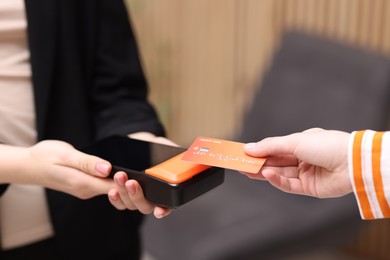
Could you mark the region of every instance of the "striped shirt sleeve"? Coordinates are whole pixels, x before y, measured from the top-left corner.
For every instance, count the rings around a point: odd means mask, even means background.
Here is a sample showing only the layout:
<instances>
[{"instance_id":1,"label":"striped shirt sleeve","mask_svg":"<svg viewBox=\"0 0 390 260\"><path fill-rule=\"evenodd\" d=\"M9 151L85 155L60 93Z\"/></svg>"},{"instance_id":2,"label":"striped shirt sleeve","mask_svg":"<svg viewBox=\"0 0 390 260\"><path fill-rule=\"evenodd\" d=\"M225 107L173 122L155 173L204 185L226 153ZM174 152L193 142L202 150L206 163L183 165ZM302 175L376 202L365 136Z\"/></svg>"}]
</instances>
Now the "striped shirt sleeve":
<instances>
[{"instance_id":1,"label":"striped shirt sleeve","mask_svg":"<svg viewBox=\"0 0 390 260\"><path fill-rule=\"evenodd\" d=\"M349 145L349 174L362 219L368 219L390 218L390 136L390 132L378 132L370 130L356 131L352 133Z\"/></svg>"}]
</instances>

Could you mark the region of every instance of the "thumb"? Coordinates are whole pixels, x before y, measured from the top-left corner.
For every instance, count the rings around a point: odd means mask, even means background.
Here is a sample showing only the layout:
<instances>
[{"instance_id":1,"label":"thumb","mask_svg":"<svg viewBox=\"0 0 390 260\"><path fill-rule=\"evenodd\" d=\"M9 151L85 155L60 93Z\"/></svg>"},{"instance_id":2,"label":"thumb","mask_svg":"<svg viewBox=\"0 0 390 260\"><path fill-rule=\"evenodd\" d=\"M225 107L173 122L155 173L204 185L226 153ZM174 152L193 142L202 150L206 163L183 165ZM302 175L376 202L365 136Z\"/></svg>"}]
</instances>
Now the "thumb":
<instances>
[{"instance_id":1,"label":"thumb","mask_svg":"<svg viewBox=\"0 0 390 260\"><path fill-rule=\"evenodd\" d=\"M68 166L75 168L81 171L89 174L92 175L100 177L107 177L111 171L112 166L109 162L96 156L87 154L77 150L75 150L75 152L70 154L72 155L67 159Z\"/></svg>"},{"instance_id":2,"label":"thumb","mask_svg":"<svg viewBox=\"0 0 390 260\"><path fill-rule=\"evenodd\" d=\"M298 133L285 136L277 137L269 137L262 140L256 143L255 142L244 144L244 152L249 155L255 157L264 157L272 155L280 155L293 154L296 146L300 140L297 137Z\"/></svg>"}]
</instances>

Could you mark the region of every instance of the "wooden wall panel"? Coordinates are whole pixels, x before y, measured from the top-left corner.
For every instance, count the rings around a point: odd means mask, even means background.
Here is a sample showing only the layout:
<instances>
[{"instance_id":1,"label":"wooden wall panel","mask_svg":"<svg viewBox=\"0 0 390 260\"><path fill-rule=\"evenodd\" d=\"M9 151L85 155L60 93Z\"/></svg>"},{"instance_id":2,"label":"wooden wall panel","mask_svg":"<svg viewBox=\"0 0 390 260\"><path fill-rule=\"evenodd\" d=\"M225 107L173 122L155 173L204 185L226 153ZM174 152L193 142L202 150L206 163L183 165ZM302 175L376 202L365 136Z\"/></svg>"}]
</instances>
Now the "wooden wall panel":
<instances>
[{"instance_id":1,"label":"wooden wall panel","mask_svg":"<svg viewBox=\"0 0 390 260\"><path fill-rule=\"evenodd\" d=\"M232 0L201 0L191 1L169 0L162 1L156 0L128 0L129 8L139 41L143 57L145 69L151 86L150 93L151 100L157 107L160 115L167 128L169 138L184 146L189 145L196 136L201 135L213 136L221 138L232 138L240 129L240 121L244 110L250 102L252 94L258 80L261 76L265 62L265 58L270 56L273 43L271 18L272 0L259 1L255 0L242 1Z\"/></svg>"},{"instance_id":2,"label":"wooden wall panel","mask_svg":"<svg viewBox=\"0 0 390 260\"><path fill-rule=\"evenodd\" d=\"M257 88L282 32L292 28L296 28L338 39L356 45L376 50L387 54L390 50L390 1L386 0L210 0L127 0L132 19L137 32L151 89L150 94L151 100L156 106L167 128L169 137L182 145L187 145L199 134L224 138L232 138L240 129L242 115L250 104L253 91Z\"/></svg>"}]
</instances>

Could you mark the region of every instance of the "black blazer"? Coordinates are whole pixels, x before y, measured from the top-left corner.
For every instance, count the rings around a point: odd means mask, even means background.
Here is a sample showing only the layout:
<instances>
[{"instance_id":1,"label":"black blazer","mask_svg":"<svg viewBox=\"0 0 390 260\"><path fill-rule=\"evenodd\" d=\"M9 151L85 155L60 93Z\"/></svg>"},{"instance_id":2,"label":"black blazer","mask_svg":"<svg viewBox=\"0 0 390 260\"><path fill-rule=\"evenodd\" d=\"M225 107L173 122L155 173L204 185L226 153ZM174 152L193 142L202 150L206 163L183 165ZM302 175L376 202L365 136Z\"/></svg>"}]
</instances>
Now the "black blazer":
<instances>
[{"instance_id":1,"label":"black blazer","mask_svg":"<svg viewBox=\"0 0 390 260\"><path fill-rule=\"evenodd\" d=\"M140 62L136 42L128 18L128 13L122 0L25 0L28 25L28 36L31 59L38 139L57 139L67 141L79 149L95 140L111 134L127 134L139 131L147 131L160 135L164 134L163 129L152 106L147 101L147 85ZM87 200L80 200L72 196L51 190L46 190L52 222L54 226L60 254L66 259L113 259L121 254L131 256L132 260L139 256L139 247L138 230L142 217L140 213L131 211L118 211L109 202L106 196L100 196Z\"/></svg>"}]
</instances>

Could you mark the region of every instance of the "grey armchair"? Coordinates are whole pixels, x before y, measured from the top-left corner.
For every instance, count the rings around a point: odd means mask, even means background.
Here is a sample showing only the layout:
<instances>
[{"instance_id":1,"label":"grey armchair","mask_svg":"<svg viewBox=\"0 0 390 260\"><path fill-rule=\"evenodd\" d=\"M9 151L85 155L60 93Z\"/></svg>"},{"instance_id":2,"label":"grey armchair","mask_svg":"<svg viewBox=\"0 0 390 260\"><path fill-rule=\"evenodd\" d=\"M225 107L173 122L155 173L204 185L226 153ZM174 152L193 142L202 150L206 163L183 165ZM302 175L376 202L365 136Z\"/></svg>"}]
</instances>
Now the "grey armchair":
<instances>
[{"instance_id":1,"label":"grey armchair","mask_svg":"<svg viewBox=\"0 0 390 260\"><path fill-rule=\"evenodd\" d=\"M227 171L225 183L216 189L174 211L170 216L162 220L157 220L152 217L147 217L142 230L144 247L150 255L158 260L184 259L188 260L269 259L278 259L311 251L337 248L355 235L362 223L353 195L334 199L320 199L283 193L265 182L250 180L234 171ZM271 66L253 99L253 104L242 122L242 131L235 140L245 142L256 141L268 136L283 135L313 127L350 131L367 128L382 130L387 127L390 83L390 66L388 58L334 41L298 32L287 32L283 38L279 49L276 53Z\"/></svg>"}]
</instances>

